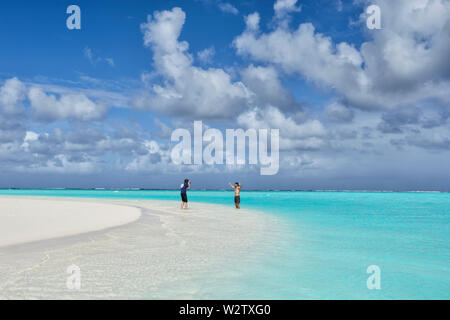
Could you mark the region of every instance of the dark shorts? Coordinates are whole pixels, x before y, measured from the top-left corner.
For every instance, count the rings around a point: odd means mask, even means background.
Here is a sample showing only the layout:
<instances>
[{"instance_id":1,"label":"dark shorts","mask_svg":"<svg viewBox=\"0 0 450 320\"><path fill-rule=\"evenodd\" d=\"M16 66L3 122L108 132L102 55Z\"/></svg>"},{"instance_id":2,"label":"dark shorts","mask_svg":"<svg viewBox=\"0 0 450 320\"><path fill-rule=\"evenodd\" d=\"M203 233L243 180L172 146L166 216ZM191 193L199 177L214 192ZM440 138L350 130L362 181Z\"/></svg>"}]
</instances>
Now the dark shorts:
<instances>
[{"instance_id":1,"label":"dark shorts","mask_svg":"<svg viewBox=\"0 0 450 320\"><path fill-rule=\"evenodd\" d=\"M234 199L236 204L240 204L240 196L235 196L235 198Z\"/></svg>"},{"instance_id":2,"label":"dark shorts","mask_svg":"<svg viewBox=\"0 0 450 320\"><path fill-rule=\"evenodd\" d=\"M181 193L182 202L186 202L187 203L188 202L187 195L186 193Z\"/></svg>"}]
</instances>

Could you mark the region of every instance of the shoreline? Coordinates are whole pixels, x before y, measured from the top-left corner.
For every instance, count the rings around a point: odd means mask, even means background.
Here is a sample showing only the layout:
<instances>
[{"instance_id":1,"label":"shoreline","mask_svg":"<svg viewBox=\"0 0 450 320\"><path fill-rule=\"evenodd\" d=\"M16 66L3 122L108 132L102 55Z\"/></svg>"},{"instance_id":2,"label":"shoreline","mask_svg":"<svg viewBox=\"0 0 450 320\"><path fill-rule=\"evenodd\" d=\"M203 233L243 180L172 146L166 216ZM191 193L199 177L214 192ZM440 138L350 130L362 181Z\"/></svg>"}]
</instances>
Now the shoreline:
<instances>
[{"instance_id":1,"label":"shoreline","mask_svg":"<svg viewBox=\"0 0 450 320\"><path fill-rule=\"evenodd\" d=\"M212 296L214 292L208 292L210 284L216 283L219 288L230 279L242 273L247 261L258 261L269 250L267 245L261 245L264 239L277 230L277 221L272 217L246 209L239 211L223 205L202 203L193 203L191 209L185 211L179 209L178 201L166 200L139 200L76 198L77 203L89 204L96 203L127 206L141 209L141 214L138 219L128 223L105 229L66 236L0 247L0 259L2 263L2 273L0 273L0 299L174 299L179 298L188 299ZM66 268L70 265L78 265L82 273L82 286L80 291L71 291L66 288ZM47 200L75 202L74 198L47 197ZM0 202L5 198L0 196Z\"/></svg>"},{"instance_id":2,"label":"shoreline","mask_svg":"<svg viewBox=\"0 0 450 320\"><path fill-rule=\"evenodd\" d=\"M246 189L241 192L325 192L348 193L450 193L450 191L442 190L415 190L411 189L405 190L380 190L376 189L372 190L368 189L367 190L363 189ZM179 189L174 189L130 188L12 188L0 187L0 191L75 191L144 191L168 191L179 192ZM219 189L191 189L190 192L204 192L225 191L229 191L228 187Z\"/></svg>"}]
</instances>

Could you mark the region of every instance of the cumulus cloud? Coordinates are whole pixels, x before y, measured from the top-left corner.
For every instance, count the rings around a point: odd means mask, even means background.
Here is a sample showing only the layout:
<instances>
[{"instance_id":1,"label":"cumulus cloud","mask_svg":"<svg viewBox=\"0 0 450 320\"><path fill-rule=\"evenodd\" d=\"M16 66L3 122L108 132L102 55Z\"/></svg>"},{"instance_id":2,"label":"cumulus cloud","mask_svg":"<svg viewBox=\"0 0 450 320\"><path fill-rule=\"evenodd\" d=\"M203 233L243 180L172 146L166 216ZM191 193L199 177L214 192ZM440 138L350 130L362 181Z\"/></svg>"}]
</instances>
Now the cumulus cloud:
<instances>
[{"instance_id":1,"label":"cumulus cloud","mask_svg":"<svg viewBox=\"0 0 450 320\"><path fill-rule=\"evenodd\" d=\"M326 107L325 112L329 120L335 122L349 122L353 119L354 115L354 111L349 108L345 106L338 102L333 102Z\"/></svg>"},{"instance_id":2,"label":"cumulus cloud","mask_svg":"<svg viewBox=\"0 0 450 320\"><path fill-rule=\"evenodd\" d=\"M21 142L24 138L26 134L26 130L24 126L20 123L14 122L9 122L2 119L0 119L0 143L16 143Z\"/></svg>"},{"instance_id":3,"label":"cumulus cloud","mask_svg":"<svg viewBox=\"0 0 450 320\"><path fill-rule=\"evenodd\" d=\"M47 121L54 121L68 119L75 119L85 121L97 120L103 118L109 109L105 103L96 102L83 93L77 92L82 90L70 89L54 86L45 91L45 87L37 84L25 84L17 78L12 78L7 80L0 88L0 112L6 115L16 115L20 114L26 119L37 119ZM30 112L30 107L33 112Z\"/></svg>"},{"instance_id":4,"label":"cumulus cloud","mask_svg":"<svg viewBox=\"0 0 450 320\"><path fill-rule=\"evenodd\" d=\"M408 128L411 130L434 129L432 128L443 127L447 124L449 117L448 109L432 104L424 104L426 105L405 106L392 111L383 113L381 116L381 121L378 126L379 130L384 133L402 133L404 128Z\"/></svg>"},{"instance_id":5,"label":"cumulus cloud","mask_svg":"<svg viewBox=\"0 0 450 320\"><path fill-rule=\"evenodd\" d=\"M204 64L208 64L212 63L213 58L215 54L215 49L212 45L212 47L207 48L197 53L197 56L200 61Z\"/></svg>"},{"instance_id":6,"label":"cumulus cloud","mask_svg":"<svg viewBox=\"0 0 450 320\"><path fill-rule=\"evenodd\" d=\"M373 2L380 6L383 19L383 32L372 32L373 40L362 45L361 51L367 63L367 72L373 74L372 79L376 81L376 85L388 90L402 87L414 89L417 84L432 80L448 79L450 75L450 63L447 58L450 51L450 3L445 0L424 1L418 0L387 1L381 0Z\"/></svg>"},{"instance_id":7,"label":"cumulus cloud","mask_svg":"<svg viewBox=\"0 0 450 320\"><path fill-rule=\"evenodd\" d=\"M67 158L67 156L63 154L58 154L53 158L48 160L44 163L35 162L27 164L26 166L22 165L18 165L14 170L21 172L44 173L74 174L89 174L99 172L99 168L96 163L98 159L92 158L87 158L80 161L73 161Z\"/></svg>"},{"instance_id":8,"label":"cumulus cloud","mask_svg":"<svg viewBox=\"0 0 450 320\"><path fill-rule=\"evenodd\" d=\"M379 109L394 108L400 105L428 99L436 99L442 102L444 93L450 89L450 63L448 57L450 53L450 2L443 0L428 1L414 0L401 0L397 1L380 0L369 2L381 6L383 21L383 31L375 30L370 33L372 40L363 43L359 50L351 44L344 42L336 43L329 37L317 32L311 23L303 23L293 30L280 25L268 33L260 33L258 28L250 28L248 23L245 31L235 39L234 44L238 54L248 56L256 61L274 64L288 74L298 74L316 84L334 90L344 98L347 104L365 109Z\"/></svg>"},{"instance_id":9,"label":"cumulus cloud","mask_svg":"<svg viewBox=\"0 0 450 320\"><path fill-rule=\"evenodd\" d=\"M299 73L309 80L321 85L326 84L346 92L355 90L353 88L364 86L367 81L365 75L361 71L362 58L359 52L351 45L342 43L335 47L329 37L316 33L313 25L309 23L301 24L298 29L292 32L284 28L278 28L269 34L260 34L252 29L246 31L234 40L234 44L239 54L249 56L257 61L274 63L287 73Z\"/></svg>"},{"instance_id":10,"label":"cumulus cloud","mask_svg":"<svg viewBox=\"0 0 450 320\"><path fill-rule=\"evenodd\" d=\"M256 13L249 14L249 15L245 17L246 29L249 31L256 31L259 29L260 17L259 13L255 12Z\"/></svg>"},{"instance_id":11,"label":"cumulus cloud","mask_svg":"<svg viewBox=\"0 0 450 320\"><path fill-rule=\"evenodd\" d=\"M16 78L13 78L6 80L4 84L0 88L0 109L2 113L9 114L15 114L21 112L21 102L25 99L26 95L26 88L24 84L20 80Z\"/></svg>"},{"instance_id":12,"label":"cumulus cloud","mask_svg":"<svg viewBox=\"0 0 450 320\"><path fill-rule=\"evenodd\" d=\"M426 136L421 135L407 136L405 140L407 144L426 149L431 150L446 150L446 151L450 150L450 139L447 131L445 134L441 133L434 134Z\"/></svg>"},{"instance_id":13,"label":"cumulus cloud","mask_svg":"<svg viewBox=\"0 0 450 320\"><path fill-rule=\"evenodd\" d=\"M421 112L418 108L412 107L407 107L409 108L404 108L393 111L382 115L382 122L378 125L378 129L384 133L402 133L402 127L406 125L418 124L421 117Z\"/></svg>"},{"instance_id":14,"label":"cumulus cloud","mask_svg":"<svg viewBox=\"0 0 450 320\"><path fill-rule=\"evenodd\" d=\"M97 104L91 100L84 94L73 94L61 95L59 98L52 94L48 94L38 87L33 87L28 91L28 96L31 106L35 110L37 118L44 120L52 121L66 119L77 119L85 121L96 120L100 119L106 115L107 107L101 104Z\"/></svg>"},{"instance_id":15,"label":"cumulus cloud","mask_svg":"<svg viewBox=\"0 0 450 320\"><path fill-rule=\"evenodd\" d=\"M157 142L152 140L153 141L144 141L143 144L147 152L144 154L134 158L131 162L126 165L125 169L131 171L143 171L160 170L161 166L156 165L162 162L164 156L164 163L167 164L170 162L168 157L168 153L162 150Z\"/></svg>"},{"instance_id":16,"label":"cumulus cloud","mask_svg":"<svg viewBox=\"0 0 450 320\"><path fill-rule=\"evenodd\" d=\"M163 113L179 116L211 118L220 118L232 116L241 110L243 105L245 106L249 93L245 86L240 82L233 82L230 75L222 69L213 68L205 69L194 66L192 57L188 52L189 44L184 41L179 41L180 34L186 18L185 13L179 8L174 8L169 11L154 12L153 16L149 15L147 23L143 23L141 27L144 37L144 44L153 50L153 61L157 72L163 79L163 85L154 84L151 91L137 98L135 104L138 108L154 110Z\"/></svg>"},{"instance_id":17,"label":"cumulus cloud","mask_svg":"<svg viewBox=\"0 0 450 320\"><path fill-rule=\"evenodd\" d=\"M71 173L84 174L96 172L101 168L98 164L99 159L87 153L74 154L64 149L64 133L59 129L55 129L54 133L37 133L33 131L27 131L23 128L20 128L20 135L8 142L0 138L0 165L7 165L8 171L13 172L40 173L52 173L69 174Z\"/></svg>"},{"instance_id":18,"label":"cumulus cloud","mask_svg":"<svg viewBox=\"0 0 450 320\"><path fill-rule=\"evenodd\" d=\"M10 164L10 170L23 172L74 173L88 174L89 173L100 172L111 166L116 169L123 170L128 169L147 159L146 164L157 164L161 161L163 152L157 142L141 136L135 132L132 137L126 133L118 132L113 130L110 134L94 129L87 124L75 129L64 131L58 128L48 132L25 131L22 127L16 125L16 137L7 138L2 135L2 125L0 121L0 160L10 161L9 157L5 159L2 153L9 143L10 156L16 157L17 163ZM11 124L4 127L9 130L9 135L13 132ZM108 158L116 158L116 163L111 163ZM158 169L162 171L163 164Z\"/></svg>"},{"instance_id":19,"label":"cumulus cloud","mask_svg":"<svg viewBox=\"0 0 450 320\"><path fill-rule=\"evenodd\" d=\"M274 5L274 7L275 15L279 18L283 17L287 14L293 12L297 12L301 11L301 6L296 6L298 0L277 0Z\"/></svg>"},{"instance_id":20,"label":"cumulus cloud","mask_svg":"<svg viewBox=\"0 0 450 320\"><path fill-rule=\"evenodd\" d=\"M26 131L25 137L23 138L23 142L21 146L26 152L30 151L29 148L29 142L34 141L35 141L39 138L39 134L35 132L31 131Z\"/></svg>"},{"instance_id":21,"label":"cumulus cloud","mask_svg":"<svg viewBox=\"0 0 450 320\"><path fill-rule=\"evenodd\" d=\"M392 167L390 161L398 161L397 168L403 168L405 163L415 160L417 169L431 159L436 163L444 163L449 150L450 89L449 48L449 1L357 0L365 4L377 4L381 6L383 30L365 30L365 15L361 14L362 32L366 34L365 43L358 47L348 42L339 43L325 33L319 33L311 22L293 26L289 24L291 15L301 9L298 0L277 0L274 5L274 16L263 28L259 12L254 12L245 17L245 30L232 42L238 55L248 58L227 68L214 66L215 46L191 53L182 33L186 17L180 8L153 13L141 27L144 43L152 56L152 70L143 75L144 88L133 103L135 107L173 116L150 121L148 130L144 132L129 119L117 126L105 128L107 122L96 122L105 118L109 105L129 105L127 90L141 84L137 79L126 85L111 82L106 86L102 80L83 76L82 83L93 89L82 89L25 82L12 78L0 84L0 166L10 171L54 173L90 174L100 172L121 172L125 175L144 172L165 173L220 173L253 172L250 166L232 167L178 166L171 164L169 138L174 127L186 127L198 119L220 127L231 124L236 127L260 129L280 129L281 170L290 176L308 171L323 181L336 177L350 174L365 181ZM325 99L330 103L303 100L304 79L332 96ZM87 46L83 53L94 66L102 61L113 66L115 60L99 57ZM225 2L210 0L226 13L236 14L238 10ZM36 119L48 121L76 119L64 124L64 128L50 129L60 124L44 124ZM290 91L296 80L303 88L297 92ZM19 122L13 114L20 114L24 120ZM333 1L339 9L342 1ZM130 110L132 116L143 114Z\"/></svg>"},{"instance_id":22,"label":"cumulus cloud","mask_svg":"<svg viewBox=\"0 0 450 320\"><path fill-rule=\"evenodd\" d=\"M253 105L262 107L267 106L275 106L285 112L296 114L297 118L303 118L303 108L301 104L297 102L293 95L284 88L278 76L278 73L275 68L250 65L250 66L242 70L241 73L242 80L245 84L252 92L252 96L251 100Z\"/></svg>"},{"instance_id":23,"label":"cumulus cloud","mask_svg":"<svg viewBox=\"0 0 450 320\"><path fill-rule=\"evenodd\" d=\"M280 144L285 153L282 157L289 157L291 165L300 165L295 160L307 150L315 150L312 161L317 166L328 164L317 160L336 156L337 151L341 156L341 161L364 154L366 164L383 154L395 154L397 148L403 148L402 152L418 152L416 148L436 152L448 152L448 121L450 113L450 89L449 62L449 49L450 3L445 1L369 1L379 4L382 10L383 31L366 31L370 40L358 48L347 42L337 43L330 37L316 31L311 23L303 23L291 30L286 23L274 23L268 32L262 32L259 27L260 20L258 12L246 17L246 27L242 34L234 39L233 44L238 54L247 58L254 63L265 64L260 71L271 69L282 74L298 76L335 95L334 101L323 108L328 127L324 135L318 130L310 137L294 137L292 131L303 132L299 127L317 120L298 120L279 110L283 124ZM270 126L276 125L271 119L277 119L276 112L268 107L247 112L239 119L242 124ZM256 71L250 78L242 71L243 82L254 92L258 92L262 100L269 101L274 105L283 105L265 94L273 81L267 80L265 89L258 90ZM317 122L313 127L320 128Z\"/></svg>"},{"instance_id":24,"label":"cumulus cloud","mask_svg":"<svg viewBox=\"0 0 450 320\"><path fill-rule=\"evenodd\" d=\"M159 136L167 139L171 136L173 129L160 120L155 118L154 123L159 129L159 132L156 134Z\"/></svg>"},{"instance_id":25,"label":"cumulus cloud","mask_svg":"<svg viewBox=\"0 0 450 320\"><path fill-rule=\"evenodd\" d=\"M297 149L302 149L306 150L315 149L319 149L324 146L324 136L326 135L326 131L321 122L317 120L308 120L302 123L299 123L292 118L285 115L277 108L269 106L269 107L263 109L257 108L248 111L240 115L237 119L237 123L245 128L262 129L280 129L280 149L284 150Z\"/></svg>"},{"instance_id":26,"label":"cumulus cloud","mask_svg":"<svg viewBox=\"0 0 450 320\"><path fill-rule=\"evenodd\" d=\"M395 136L390 140L391 144L402 149L403 150L407 147L414 147L427 150L429 152L448 152L450 149L450 128L446 127L442 128L435 128L428 130L410 130L404 136L399 135Z\"/></svg>"}]
</instances>

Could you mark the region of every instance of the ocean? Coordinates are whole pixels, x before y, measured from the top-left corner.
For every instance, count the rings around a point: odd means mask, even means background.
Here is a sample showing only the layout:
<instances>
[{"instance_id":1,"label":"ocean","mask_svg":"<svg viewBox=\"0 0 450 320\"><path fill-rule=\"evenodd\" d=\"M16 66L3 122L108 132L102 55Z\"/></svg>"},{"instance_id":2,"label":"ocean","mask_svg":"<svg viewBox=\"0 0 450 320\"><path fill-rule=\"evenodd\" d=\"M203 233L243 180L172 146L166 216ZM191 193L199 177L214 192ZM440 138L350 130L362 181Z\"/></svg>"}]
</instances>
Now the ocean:
<instances>
[{"instance_id":1,"label":"ocean","mask_svg":"<svg viewBox=\"0 0 450 320\"><path fill-rule=\"evenodd\" d=\"M450 193L430 192L339 192L317 191L312 192L292 191L241 191L241 207L259 210L263 214L272 215L289 227L281 234L273 233L260 245L270 248L270 253L247 260L237 269L230 263L230 272L204 283L196 298L263 299L450 299ZM179 200L179 191L137 190L5 190L0 190L0 195L106 198L111 199L140 199ZM234 206L232 191L192 191L188 193L190 203L205 202ZM366 272L371 265L379 269L379 288L368 289L367 280L373 274Z\"/></svg>"}]
</instances>

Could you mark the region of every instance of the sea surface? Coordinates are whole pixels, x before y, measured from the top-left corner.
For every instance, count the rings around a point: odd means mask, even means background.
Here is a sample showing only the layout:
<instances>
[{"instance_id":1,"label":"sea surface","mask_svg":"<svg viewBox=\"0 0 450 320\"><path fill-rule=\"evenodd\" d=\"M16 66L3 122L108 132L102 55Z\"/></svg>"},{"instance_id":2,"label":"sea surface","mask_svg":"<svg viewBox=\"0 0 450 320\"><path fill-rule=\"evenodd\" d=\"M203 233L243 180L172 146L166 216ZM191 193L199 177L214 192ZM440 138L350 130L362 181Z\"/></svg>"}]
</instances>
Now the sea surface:
<instances>
[{"instance_id":1,"label":"sea surface","mask_svg":"<svg viewBox=\"0 0 450 320\"><path fill-rule=\"evenodd\" d=\"M359 192L241 191L241 207L259 210L263 214L273 215L289 226L285 233L272 235L263 245L275 244L270 254L261 256L257 261L253 259L231 277L220 275L217 281L205 282L201 298L260 299L450 299L450 193L430 192ZM144 199L179 200L179 191L137 190L0 190L0 195L45 196L120 199ZM190 203L201 202L224 204L233 207L233 191L192 191L188 193ZM372 274L367 273L368 266L373 266L380 271L380 289L369 289L366 282Z\"/></svg>"}]
</instances>

